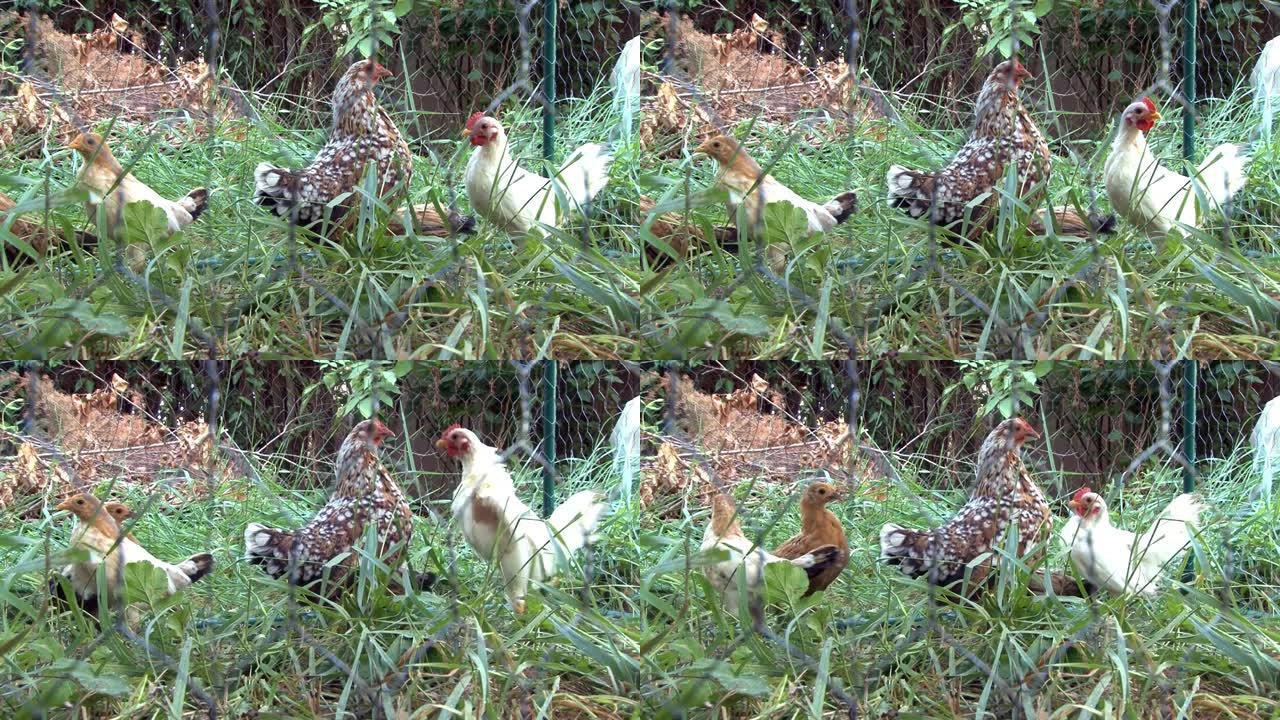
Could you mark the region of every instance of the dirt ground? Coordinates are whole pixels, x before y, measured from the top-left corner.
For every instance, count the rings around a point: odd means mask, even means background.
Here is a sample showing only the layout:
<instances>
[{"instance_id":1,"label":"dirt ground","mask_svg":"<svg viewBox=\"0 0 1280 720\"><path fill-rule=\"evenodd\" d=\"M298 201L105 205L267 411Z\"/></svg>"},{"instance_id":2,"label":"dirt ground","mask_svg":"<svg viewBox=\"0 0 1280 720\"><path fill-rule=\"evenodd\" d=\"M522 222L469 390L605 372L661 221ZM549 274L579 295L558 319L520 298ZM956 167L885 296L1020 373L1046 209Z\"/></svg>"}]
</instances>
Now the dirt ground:
<instances>
[{"instance_id":1,"label":"dirt ground","mask_svg":"<svg viewBox=\"0 0 1280 720\"><path fill-rule=\"evenodd\" d=\"M760 16L754 16L750 25L726 34L709 34L697 30L688 18L679 18L677 40L671 50L677 70L670 74L646 74L649 89L642 107L641 142L649 148L666 136L690 133L697 135L753 117L766 122L792 122L804 116L824 115L842 124L861 125L882 116L867 99L858 96L849 66L843 61L825 62L811 68L789 56L780 37ZM648 19L648 32L653 38L666 37L669 26L667 19L654 15Z\"/></svg>"},{"instance_id":2,"label":"dirt ground","mask_svg":"<svg viewBox=\"0 0 1280 720\"><path fill-rule=\"evenodd\" d=\"M209 426L202 419L168 427L143 412L141 398L120 376L113 376L109 384L87 393L71 394L59 391L47 376L38 380L34 418L38 432L33 436L0 436L0 440L11 442L16 449L15 456L0 457L0 509L24 497L36 495L60 496L105 483L119 489L134 485L165 484L165 494L178 499L209 492L216 480L234 473L221 453L217 454ZM0 399L7 403L30 395L27 378L11 374L0 380Z\"/></svg>"},{"instance_id":3,"label":"dirt ground","mask_svg":"<svg viewBox=\"0 0 1280 720\"><path fill-rule=\"evenodd\" d=\"M639 496L645 508L673 496L704 498L717 483L730 487L742 482L764 482L798 486L822 478L862 493L871 491L868 481L885 477L878 453L864 438L855 446L850 428L843 420L825 421L812 428L800 423L786 413L780 395L758 376L753 376L748 386L726 394L710 394L699 391L689 379L682 376L675 394L678 437L649 436L644 439L653 451L643 461ZM654 387L666 398L672 397L665 378ZM669 514L679 515L678 504Z\"/></svg>"},{"instance_id":4,"label":"dirt ground","mask_svg":"<svg viewBox=\"0 0 1280 720\"><path fill-rule=\"evenodd\" d=\"M0 78L16 88L12 97L0 98L0 151L29 136L51 133L63 140L75 130L88 130L111 118L118 123L151 124L194 124L196 132L230 113L225 101L214 96L210 67L201 58L171 69L147 56L141 49L139 36L117 15L109 25L83 34L69 34L58 31L47 17L38 17L34 25L27 16L6 12L0 14L0 43L21 42L34 50L34 73ZM11 152L26 152L24 147L14 147ZM36 42L30 42L33 26Z\"/></svg>"}]
</instances>

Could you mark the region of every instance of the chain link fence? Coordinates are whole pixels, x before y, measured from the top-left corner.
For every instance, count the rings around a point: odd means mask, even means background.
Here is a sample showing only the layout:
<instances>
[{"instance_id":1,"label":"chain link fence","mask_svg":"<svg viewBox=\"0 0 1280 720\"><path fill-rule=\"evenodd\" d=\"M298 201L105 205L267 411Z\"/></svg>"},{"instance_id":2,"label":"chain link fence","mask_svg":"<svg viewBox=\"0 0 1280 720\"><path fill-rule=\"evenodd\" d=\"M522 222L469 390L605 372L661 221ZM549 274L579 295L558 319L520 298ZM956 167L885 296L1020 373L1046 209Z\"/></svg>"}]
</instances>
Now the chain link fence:
<instances>
[{"instance_id":1,"label":"chain link fence","mask_svg":"<svg viewBox=\"0 0 1280 720\"><path fill-rule=\"evenodd\" d=\"M104 363L102 367L11 365L3 378L4 450L0 462L0 502L8 540L3 633L9 660L1 692L9 716L38 716L72 706L128 708L128 674L158 672L173 712L183 712L184 703L210 717L239 716L272 707L291 715L309 702L330 704L338 716L399 717L435 675L439 643L482 644L468 605L485 602L484 585L501 595L501 583L454 553L461 544L446 504L459 472L430 444L454 421L465 423L502 451L523 495L548 486L553 505L562 491L587 487L617 494L611 433L628 409L603 404L608 397L625 397L632 373L625 366L565 365L556 385L538 382L549 367L526 364L482 368L444 363L397 368L400 394L375 396L375 411L398 430L380 460L409 495L417 525L404 572L380 578L368 561L345 593L325 601L268 577L241 557L240 534L247 519L294 529L307 521L332 489L333 451L355 420L334 417L359 392L365 371L389 372L390 365L337 363L303 369L304 395L320 395L311 411L327 418L322 434L295 418L264 438L257 413L278 419L289 396L260 386L252 409L235 407L236 389L248 374L278 382L289 373L278 368L208 362L201 364ZM121 525L158 555L206 551L215 557L211 575L169 600L131 594L144 584L138 574L105 579L126 587L101 606L98 625L67 613L43 589L60 574L69 527L53 506L78 492L126 502L133 515ZM530 689L548 681L545 667L513 672L498 683L483 662L471 669L487 678L459 683L455 691L481 706L518 707L532 702ZM278 676L282 688L304 680L297 693L263 696L260 678ZM543 455L547 431L557 434L556 457ZM325 372L341 372L340 382L325 383ZM473 386L471 399L450 387ZM62 629L33 639L36 628ZM584 561L588 586L592 580L590 556ZM399 596L392 609L376 599ZM175 398L168 389L182 385L186 395ZM365 633L355 646L346 635ZM439 578L427 590L423 578Z\"/></svg>"},{"instance_id":2,"label":"chain link fence","mask_svg":"<svg viewBox=\"0 0 1280 720\"><path fill-rule=\"evenodd\" d=\"M87 355L212 356L258 351L293 357L681 357L694 356L813 357L908 348L925 356L1116 357L1190 337L1195 355L1261 357L1273 354L1280 309L1272 152L1258 137L1259 110L1250 72L1279 22L1266 5L1212 4L1192 17L1181 2L1032 3L1021 0L929 5L916 20L889 0L825 3L565 3L553 14L544 3L334 1L307 12L290 5L266 33L263 53L247 52L247 15L210 1L144 17L107 15L109 8L24 6L3 19L4 111L0 141L6 164L3 343L9 356L40 357L74 346ZM329 95L347 60L368 54L394 70L377 95L417 159L408 189L411 218L353 186L359 207L351 231L326 240L275 219L252 202L254 166L263 161L302 168L328 135ZM886 169L895 164L930 172L944 165L967 138L978 87L1005 53L1019 57L1034 76L1021 86L1021 100L1048 140L1053 169L1043 200L1033 207L992 186L1002 211L982 242L965 243L884 203ZM1107 230L1106 157L1119 110L1143 94L1152 96L1166 116L1148 136L1161 163L1180 172L1185 143L1197 162L1222 141L1249 145L1249 179L1221 222L1212 218L1174 242L1137 232L1126 219ZM513 236L480 217L472 235L449 235L472 214L463 183L472 147L458 139L468 117L480 109L498 116L524 169L547 173L585 143L610 143L614 156L609 183L584 218L566 217L540 237ZM142 216L116 218L107 243L81 211L68 138L87 129L106 133L124 167L173 198L199 185L212 191L208 212L174 238ZM733 134L773 177L819 202L852 191L859 208L823 236L807 234L782 212L746 243L715 187L714 164L693 152L711 133ZM1027 227L1028 216L1052 206L1088 219L1085 237Z\"/></svg>"},{"instance_id":3,"label":"chain link fence","mask_svg":"<svg viewBox=\"0 0 1280 720\"><path fill-rule=\"evenodd\" d=\"M739 647L759 639L778 647L777 663L795 662L789 695L804 701L828 687L825 711L848 717L941 716L1041 717L1052 712L1131 703L1152 717L1188 716L1216 704L1224 674L1206 657L1206 642L1254 669L1273 664L1253 650L1237 654L1228 648L1274 646L1263 627L1274 621L1275 578L1268 545L1248 542L1261 530L1251 491L1262 479L1249 471L1249 436L1263 404L1280 392L1280 371L1265 364L1120 363L915 363L890 361L823 364L748 362L669 367L653 391L641 498L651 512L709 522L699 511L716 492L737 496L738 516L751 542L769 549L801 529L797 511L804 489L815 481L834 483L847 495L831 505L849 533L851 581L825 592L829 613L799 604L783 615L757 606L731 646L716 648L722 658L736 658ZM1069 564L1062 549L1050 552L1044 566L1006 565L998 586L958 604L937 588L904 590L897 568L883 563L875 535L879 520L940 525L973 490L973 458L988 430L1007 414L1024 416L1042 433L1021 454L1057 515L1049 545L1058 545L1066 503L1081 486L1090 485L1122 513L1150 519L1187 486L1200 492L1209 502L1180 588L1183 618L1198 636L1185 647L1181 665L1160 665L1158 643L1139 640L1151 618L1120 620L1142 602L1130 595L1121 611L1105 594L1031 599L1045 611L1028 613L1017 598L1034 586L1039 573L1061 573ZM1116 642L1128 646L1130 670L1144 675L1119 699L1112 674L1088 671ZM708 676L701 681L723 690L734 687L724 676ZM1016 627L1033 628L1034 640L1018 640ZM965 602L980 602L985 609L972 615ZM1025 384L1012 388L1004 382L1011 374ZM1007 595L1010 582L1023 589Z\"/></svg>"}]
</instances>

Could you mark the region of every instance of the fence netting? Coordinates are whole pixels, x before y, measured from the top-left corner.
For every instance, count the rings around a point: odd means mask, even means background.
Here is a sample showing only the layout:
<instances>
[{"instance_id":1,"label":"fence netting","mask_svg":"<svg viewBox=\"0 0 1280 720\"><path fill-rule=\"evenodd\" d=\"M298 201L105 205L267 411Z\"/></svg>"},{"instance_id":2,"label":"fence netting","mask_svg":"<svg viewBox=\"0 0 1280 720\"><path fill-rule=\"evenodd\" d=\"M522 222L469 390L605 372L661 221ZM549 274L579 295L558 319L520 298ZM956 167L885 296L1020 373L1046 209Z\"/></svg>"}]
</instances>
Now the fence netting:
<instances>
[{"instance_id":1,"label":"fence netting","mask_svg":"<svg viewBox=\"0 0 1280 720\"><path fill-rule=\"evenodd\" d=\"M825 712L851 717L892 717L897 712L936 716L1040 717L1060 709L1094 707L1116 689L1089 669L1102 649L1132 642L1127 663L1154 651L1138 625L1128 625L1105 598L1051 579L1071 569L1059 531L1071 513L1065 505L1085 485L1104 496L1112 511L1150 518L1189 487L1210 504L1187 555L1166 571L1181 597L1189 630L1223 649L1260 640L1275 608L1273 565L1266 552L1244 555L1245 538L1260 531L1254 511L1260 477L1248 470L1256 449L1248 440L1263 405L1275 395L1280 376L1266 364L1118 363L942 363L882 361L833 363L732 362L668 366L651 391L640 502L652 513L671 519L694 517L694 538L708 520L700 512L718 492L736 498L738 518L751 543L771 549L800 529L799 506L805 489L815 482L833 483L845 496L829 505L849 529L851 583L826 590L825 610L764 593L731 643L715 646L716 656L730 662L748 655L739 649L761 640L774 646L778 663L792 663L788 693L804 702L827 687ZM1020 453L1054 510L1054 529L1042 565L1011 565L1002 569L998 588L968 598L985 609L972 616L957 606L957 597L932 587L900 595L900 570L882 561L876 530L882 520L926 528L941 525L973 490L974 456L987 433L1005 417L1023 417L1041 434ZM1198 671L1212 665L1192 641L1177 667L1146 665L1128 700L1154 716L1175 717L1215 701L1197 697ZM702 681L721 691L740 689L727 677L711 674ZM1043 611L1018 610L1026 596ZM1131 595L1123 604L1130 611L1145 601ZM1018 640L1018 626L1032 635Z\"/></svg>"},{"instance_id":2,"label":"fence netting","mask_svg":"<svg viewBox=\"0 0 1280 720\"><path fill-rule=\"evenodd\" d=\"M456 422L501 450L521 494L540 515L545 487L553 504L582 488L617 494L614 427L625 422L626 402L636 386L635 367L532 364L493 365L373 363L263 364L208 361L202 364L115 363L9 366L5 370L0 502L13 555L6 560L4 634L13 652L5 672L3 705L19 716L38 716L69 704L87 708L128 699L121 670L165 674L175 713L185 706L209 717L237 716L271 707L290 716L317 702L350 717L396 717L419 704L422 678L435 675L442 641L457 651L485 642L468 605L489 602L479 588L502 589L489 573L458 575L457 549L466 546L451 520L449 501L459 470L433 443ZM334 452L354 423L369 415L395 428L380 461L409 496L416 528L405 568L389 577L378 574L373 552L345 593L326 599L270 578L244 559L240 535L247 520L290 529L306 523L334 489ZM213 572L167 600L132 572L104 580L125 587L87 616L56 600L55 586L65 564L86 559L66 552L72 522L54 506L79 492L124 503L133 513L121 527L164 561L181 562L163 553L212 553ZM467 702L514 708L534 702L530 690L547 682L546 668L501 669L481 663L470 670L490 679L457 686ZM277 698L244 687L277 675L298 690ZM36 628L61 628L57 633L18 647ZM587 587L592 581L590 561L584 561ZM287 669L307 668L301 681Z\"/></svg>"},{"instance_id":3,"label":"fence netting","mask_svg":"<svg viewBox=\"0 0 1280 720\"><path fill-rule=\"evenodd\" d=\"M696 355L810 357L908 349L926 356L1113 357L1187 336L1195 353L1251 357L1271 354L1280 310L1272 152L1260 124L1272 93L1251 78L1280 22L1266 4L1213 3L1200 7L1172 0L1051 3L1016 0L931 5L915 13L891 3L561 3L552 17L545 2L334 1L306 11L287 5L274 17L208 2L116 16L105 6L21 7L4 15L2 156L5 162L4 344L10 355L42 357L70 345L92 355L224 356L249 351L307 357L683 357ZM350 60L372 56L392 71L375 93L415 158L404 202L376 202L372 186L355 186L351 225L322 238L254 205L254 170L260 162L303 168L328 136L332 89ZM1004 58L1017 58L1032 74L1019 88L1022 102L1048 142L1052 174L1035 202L997 183L987 190L1000 211L983 237L966 243L886 202L886 170L895 165L927 172L942 168L968 138L979 87ZM1253 158L1246 188L1181 236L1148 235L1123 218L1108 225L1107 159L1121 109L1148 95L1163 116L1147 138L1163 166L1184 173L1184 117L1190 114L1193 167L1221 143L1241 143ZM607 185L582 213L568 213L546 232L507 232L471 207L464 181L473 148L462 136L468 118L480 110L500 119L521 167L547 175L587 143L608 143L614 158ZM68 142L89 129L104 134L124 167L171 199L199 186L210 190L207 212L173 237L148 213L86 218ZM731 135L772 177L818 203L852 192L858 209L823 235L812 235L778 204L747 233L716 183L716 163L694 151L718 132ZM1075 237L1057 219L1037 231L1049 207L1070 212L1088 226Z\"/></svg>"},{"instance_id":4,"label":"fence netting","mask_svg":"<svg viewBox=\"0 0 1280 720\"><path fill-rule=\"evenodd\" d=\"M1179 707L1218 702L1246 685L1221 659L1264 674L1273 651L1277 566L1265 540L1275 533L1253 464L1261 409L1280 389L1280 373L1262 363L915 362L884 360L817 363L750 361L693 364L543 363L89 363L9 365L0 383L3 417L0 504L6 523L3 633L12 650L2 690L5 705L21 715L81 702L87 710L161 703L221 718L253 711L391 717L427 706L501 717L613 711L695 716L716 696L729 714L766 712L780 687L822 716L876 717L898 707L936 715L951 703L1001 717L1032 717L1049 708L1119 697L1102 676L1081 671L1125 643L1132 702ZM876 533L882 521L929 528L950 516L972 489L975 453L989 430L1004 417L1023 417L1039 431L1021 455L1053 509L1055 533L1069 514L1064 505L1086 484L1104 497L1123 528L1139 529L1190 483L1209 507L1189 550L1163 582L1177 609L1158 599L1034 591L1041 573L1071 576L1062 541L1050 536L1042 565L1002 564L991 594L968 600L913 582L880 560ZM380 460L410 498L416 528L404 568L388 578L370 561L338 598L323 599L270 579L241 556L247 522L294 529L309 519L333 488L334 451L354 423L369 414L394 427ZM459 470L433 443L455 421L503 451L520 497L540 515L548 480L553 505L586 488L604 494L610 508L593 543L558 583L536 588L529 616L511 615L497 573L463 542L449 505ZM798 530L800 494L820 480L844 493L833 505L850 543L849 568L816 602L782 589L762 595L740 625L701 577L699 553L712 496L729 493L750 540L770 549ZM92 619L59 605L46 588L60 574L73 521L53 506L78 491L125 503L133 512L123 528L164 561L212 552L214 571L171 599L127 594ZM639 480L627 487L618 468L620 424L641 431ZM913 691L939 662L950 679L946 692ZM139 699L127 683L136 672L150 677L151 700ZM1003 642L989 642L997 627L1011 631ZM144 578L130 574L124 587L145 587ZM1149 623L1171 626L1145 640ZM1170 651L1187 659L1169 668Z\"/></svg>"}]
</instances>

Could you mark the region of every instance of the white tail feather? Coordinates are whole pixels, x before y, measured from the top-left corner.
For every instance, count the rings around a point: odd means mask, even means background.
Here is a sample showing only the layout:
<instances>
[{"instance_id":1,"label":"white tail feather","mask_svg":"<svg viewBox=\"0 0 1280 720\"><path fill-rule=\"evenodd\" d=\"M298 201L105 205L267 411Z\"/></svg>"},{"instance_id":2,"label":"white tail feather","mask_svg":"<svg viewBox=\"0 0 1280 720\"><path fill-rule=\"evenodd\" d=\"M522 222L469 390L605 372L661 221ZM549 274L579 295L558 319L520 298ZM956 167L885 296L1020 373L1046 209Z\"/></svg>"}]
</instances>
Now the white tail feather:
<instances>
[{"instance_id":1,"label":"white tail feather","mask_svg":"<svg viewBox=\"0 0 1280 720\"><path fill-rule=\"evenodd\" d=\"M256 522L247 525L244 532L245 559L267 555L273 556L274 553L269 544L271 528Z\"/></svg>"},{"instance_id":2,"label":"white tail feather","mask_svg":"<svg viewBox=\"0 0 1280 720\"><path fill-rule=\"evenodd\" d=\"M568 158L559 171L556 181L567 197L577 209L589 204L605 186L608 181L608 170L613 160L611 152L604 145L597 143L588 143L576 149Z\"/></svg>"},{"instance_id":3,"label":"white tail feather","mask_svg":"<svg viewBox=\"0 0 1280 720\"><path fill-rule=\"evenodd\" d=\"M897 555L896 551L901 548L905 537L901 532L905 528L893 523L885 523L882 527L880 533L881 558L886 559Z\"/></svg>"},{"instance_id":4,"label":"white tail feather","mask_svg":"<svg viewBox=\"0 0 1280 720\"><path fill-rule=\"evenodd\" d=\"M1247 169L1250 158L1246 155L1243 146L1227 143L1215 147L1207 156L1197 170L1199 182L1203 184L1207 194L1219 208L1223 206L1243 188L1247 179Z\"/></svg>"},{"instance_id":5,"label":"white tail feather","mask_svg":"<svg viewBox=\"0 0 1280 720\"><path fill-rule=\"evenodd\" d=\"M1191 494L1181 494L1171 502L1147 531L1137 539L1135 551L1143 565L1153 568L1161 568L1179 553L1189 542L1192 530L1199 520L1203 505L1198 496Z\"/></svg>"},{"instance_id":6,"label":"white tail feather","mask_svg":"<svg viewBox=\"0 0 1280 720\"><path fill-rule=\"evenodd\" d=\"M570 497L556 508L547 520L566 555L571 556L594 539L594 531L605 509L598 493L594 491L582 491Z\"/></svg>"}]
</instances>

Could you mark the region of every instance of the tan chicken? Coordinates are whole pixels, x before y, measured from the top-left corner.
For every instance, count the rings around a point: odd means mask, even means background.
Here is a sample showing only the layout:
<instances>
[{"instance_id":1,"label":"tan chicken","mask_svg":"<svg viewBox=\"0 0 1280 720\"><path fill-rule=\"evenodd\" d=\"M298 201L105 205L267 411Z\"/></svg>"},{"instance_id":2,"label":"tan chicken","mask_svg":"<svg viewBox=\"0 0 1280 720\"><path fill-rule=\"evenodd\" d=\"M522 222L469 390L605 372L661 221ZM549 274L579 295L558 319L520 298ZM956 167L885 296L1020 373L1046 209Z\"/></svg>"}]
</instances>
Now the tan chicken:
<instances>
[{"instance_id":1,"label":"tan chicken","mask_svg":"<svg viewBox=\"0 0 1280 720\"><path fill-rule=\"evenodd\" d=\"M696 252L711 245L702 228L682 215L674 212L668 212L653 218L649 225L649 229L652 235L668 245L678 258L687 258L691 252ZM736 226L715 226L712 231L714 238L714 243L727 252L736 252L738 246ZM650 243L645 245L645 252L652 268L656 270L669 266L673 260L672 255ZM657 204L648 196L641 195L638 199L638 211L644 218L641 222L649 222L646 217L654 213Z\"/></svg>"},{"instance_id":2,"label":"tan chicken","mask_svg":"<svg viewBox=\"0 0 1280 720\"><path fill-rule=\"evenodd\" d=\"M1000 423L985 439L979 451L977 465L977 485L968 502L949 520L938 529L922 531L907 529L893 523L885 523L880 532L881 559L896 565L909 577L925 577L932 584L950 586L963 579L969 562L989 551L993 555L973 568L970 588L977 590L991 571L996 550L1003 548L1008 529L1015 524L1018 528L1017 556L1022 557L1047 538L1051 530L1051 513L1047 502L1022 462L1019 449L1029 439L1040 436L1023 418L1011 418Z\"/></svg>"},{"instance_id":3,"label":"tan chicken","mask_svg":"<svg viewBox=\"0 0 1280 720\"><path fill-rule=\"evenodd\" d=\"M412 534L412 513L399 486L380 462L379 453L383 442L394 434L379 420L372 419L359 422L343 441L336 460L337 486L327 502L305 526L293 531L272 528L251 522L244 531L245 559L262 567L265 572L275 578L287 577L291 584L305 586L327 579L320 589L322 593L332 594L343 588L349 574L358 564L357 550L368 528L372 527L377 539L376 548L379 560L394 569L403 559ZM345 557L331 566L330 562L346 553Z\"/></svg>"},{"instance_id":4,"label":"tan chicken","mask_svg":"<svg viewBox=\"0 0 1280 720\"><path fill-rule=\"evenodd\" d=\"M743 571L742 581L746 590L748 603L752 609L758 608L760 599L765 587L765 566L783 561L805 570L811 581L841 560L842 552L835 544L823 545L795 558L783 558L769 553L745 537L738 522L737 509L733 499L717 490L712 490L712 503L711 518L706 528L700 549L702 553L718 550L728 553L728 558L720 562L704 565L703 572L710 583L721 593L730 614L737 616L741 605L738 572Z\"/></svg>"},{"instance_id":5,"label":"tan chicken","mask_svg":"<svg viewBox=\"0 0 1280 720\"><path fill-rule=\"evenodd\" d=\"M793 560L826 546L833 545L839 550L839 556L822 570L809 576L809 586L805 596L824 590L836 580L849 562L849 545L840 519L826 507L828 503L843 499L844 493L827 482L816 482L805 489L800 505L802 526L799 532L773 551L773 555L784 559Z\"/></svg>"},{"instance_id":6,"label":"tan chicken","mask_svg":"<svg viewBox=\"0 0 1280 720\"><path fill-rule=\"evenodd\" d=\"M166 214L168 231L175 234L199 218L206 208L209 194L204 187L195 188L180 200L168 200L132 175L125 171L101 136L93 133L78 134L68 145L85 159L85 164L80 173L77 183L90 194L85 210L91 221L98 219L98 206L102 205L108 229L98 231L101 236L110 237L123 221L123 206L138 202L146 202L160 209Z\"/></svg>"},{"instance_id":7,"label":"tan chicken","mask_svg":"<svg viewBox=\"0 0 1280 720\"><path fill-rule=\"evenodd\" d=\"M126 521L133 516L131 509L124 504L116 501L109 501L103 504L103 506L107 513L116 523L121 530L124 530ZM136 540L131 532L126 534L125 537L130 540Z\"/></svg>"},{"instance_id":8,"label":"tan chicken","mask_svg":"<svg viewBox=\"0 0 1280 720\"><path fill-rule=\"evenodd\" d=\"M1104 215L1093 213L1082 215L1074 208L1069 206L1058 206L1051 209L1051 218L1046 218L1046 213L1042 210L1036 212L1027 224L1032 235L1043 236L1048 234L1048 224L1046 220L1050 221L1056 234L1061 237L1074 237L1087 238L1115 234L1117 218L1115 214Z\"/></svg>"},{"instance_id":9,"label":"tan chicken","mask_svg":"<svg viewBox=\"0 0 1280 720\"><path fill-rule=\"evenodd\" d=\"M171 594L185 588L208 574L213 566L213 557L208 553L199 553L176 565L158 559L129 536L121 538L119 525L101 501L89 494L76 494L59 503L56 509L69 511L77 517L78 523L71 539L71 548L88 551L89 559L64 566L61 571L86 610L96 609L98 603L96 578L100 565L104 570L108 591L113 594L120 591L124 565L138 563L148 564L162 571L168 580L167 592Z\"/></svg>"},{"instance_id":10,"label":"tan chicken","mask_svg":"<svg viewBox=\"0 0 1280 720\"><path fill-rule=\"evenodd\" d=\"M410 209L414 233L419 236L449 237L474 233L475 228L475 218L449 210L444 217L432 204L418 204ZM403 222L403 212L398 212L387 218L387 230L396 236L409 234Z\"/></svg>"},{"instance_id":11,"label":"tan chicken","mask_svg":"<svg viewBox=\"0 0 1280 720\"><path fill-rule=\"evenodd\" d=\"M1001 197L998 190L1011 166L1016 172L1015 195L1032 208L1043 200L1051 169L1050 151L1043 136L1018 97L1019 84L1032 76L1018 60L1007 60L996 66L985 81L975 106L975 126L968 140L947 166L935 172L914 171L899 165L892 165L886 175L889 204L902 210L911 217L925 220L973 240L989 230ZM977 206L969 209L968 204L986 193L991 194Z\"/></svg>"},{"instance_id":12,"label":"tan chicken","mask_svg":"<svg viewBox=\"0 0 1280 720\"><path fill-rule=\"evenodd\" d=\"M803 211L807 218L810 232L819 233L828 231L848 218L857 208L857 195L853 192L843 192L824 204L807 200L771 176L764 173L759 164L731 137L719 135L704 141L694 152L713 158L717 163L719 169L717 184L729 193L728 209L730 218L735 218L738 204L744 204L748 221L754 226L760 226L763 222L765 207L770 204L785 202Z\"/></svg>"},{"instance_id":13,"label":"tan chicken","mask_svg":"<svg viewBox=\"0 0 1280 720\"><path fill-rule=\"evenodd\" d=\"M307 228L326 220L337 222L359 202L359 192L354 192L369 165L376 176L375 189L378 197L395 208L406 191L413 167L412 156L396 125L377 101L372 89L377 82L393 74L373 59L354 62L337 83L332 99L333 122L329 138L309 166L301 170L288 170L263 161L256 167L254 201L288 221L296 208L296 223ZM335 206L328 205L344 193L353 193Z\"/></svg>"}]
</instances>

